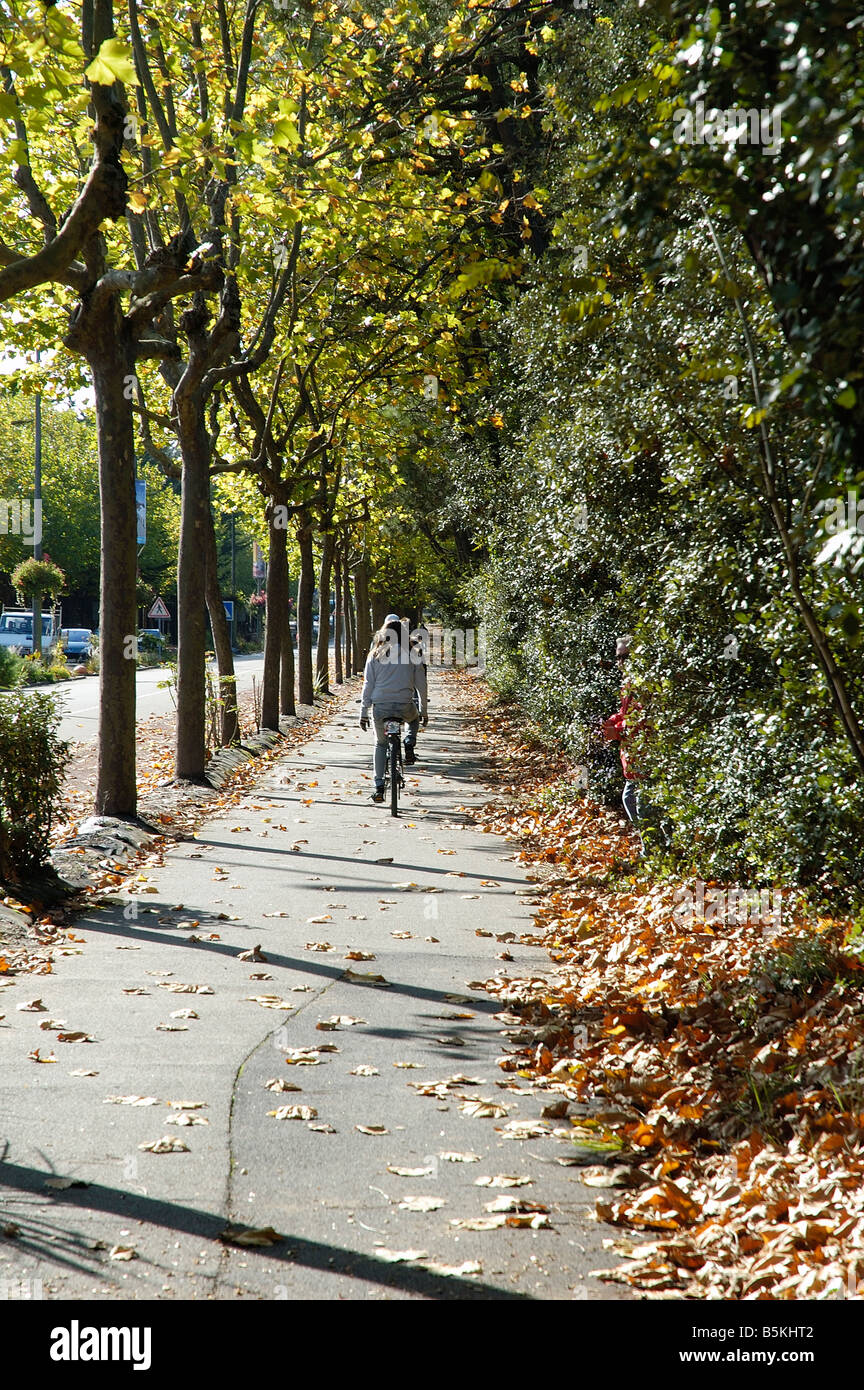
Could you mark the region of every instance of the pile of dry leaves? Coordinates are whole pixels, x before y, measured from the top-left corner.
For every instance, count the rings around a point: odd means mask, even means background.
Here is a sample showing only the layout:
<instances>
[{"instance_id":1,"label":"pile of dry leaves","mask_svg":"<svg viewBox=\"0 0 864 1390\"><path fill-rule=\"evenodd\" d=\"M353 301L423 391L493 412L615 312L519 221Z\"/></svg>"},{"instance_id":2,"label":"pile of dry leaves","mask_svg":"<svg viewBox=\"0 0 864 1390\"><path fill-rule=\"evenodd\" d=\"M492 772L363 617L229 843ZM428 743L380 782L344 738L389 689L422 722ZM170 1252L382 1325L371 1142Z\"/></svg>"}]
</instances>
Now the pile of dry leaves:
<instances>
[{"instance_id":1,"label":"pile of dry leaves","mask_svg":"<svg viewBox=\"0 0 864 1390\"><path fill-rule=\"evenodd\" d=\"M680 884L653 885L636 858L633 836L620 815L559 794L565 761L528 739L517 711L500 709L476 682L463 680L463 698L492 757L496 797L482 812L482 825L517 843L522 861L532 864L537 927L556 964L552 991L502 973L486 985L494 995L522 1001L520 1011L529 1038L500 1064L556 1093L567 1106L574 1142L592 1163L585 1180L603 1190L596 1217L622 1230L608 1247L625 1260L605 1275L666 1298L781 1299L861 1297L864 1270L864 969L842 921L806 918L799 904L784 904L779 918L742 921L705 909L682 917ZM722 901L722 884L703 889L705 901Z\"/></svg>"}]
</instances>

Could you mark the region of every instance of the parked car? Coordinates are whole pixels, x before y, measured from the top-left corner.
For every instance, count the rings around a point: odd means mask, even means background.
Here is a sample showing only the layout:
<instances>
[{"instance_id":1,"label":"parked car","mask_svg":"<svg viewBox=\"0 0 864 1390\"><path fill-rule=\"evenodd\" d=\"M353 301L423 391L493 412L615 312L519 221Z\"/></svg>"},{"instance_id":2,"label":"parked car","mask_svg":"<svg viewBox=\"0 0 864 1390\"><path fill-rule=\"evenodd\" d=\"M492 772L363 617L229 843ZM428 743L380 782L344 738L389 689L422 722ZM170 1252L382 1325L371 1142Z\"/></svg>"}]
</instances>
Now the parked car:
<instances>
[{"instance_id":1,"label":"parked car","mask_svg":"<svg viewBox=\"0 0 864 1390\"><path fill-rule=\"evenodd\" d=\"M66 657L74 658L80 661L85 661L91 658L93 654L93 634L91 630L85 629L61 629L60 639L63 652Z\"/></svg>"},{"instance_id":2,"label":"parked car","mask_svg":"<svg viewBox=\"0 0 864 1390\"><path fill-rule=\"evenodd\" d=\"M8 609L4 607L0 616L0 646L13 648L24 654L33 652L33 612L21 609ZM54 612L42 610L42 648L45 653L56 642L58 634L57 616Z\"/></svg>"},{"instance_id":3,"label":"parked car","mask_svg":"<svg viewBox=\"0 0 864 1390\"><path fill-rule=\"evenodd\" d=\"M164 649L165 643L165 637L159 628L153 629L141 629L138 633L138 642L140 651L158 652L160 655Z\"/></svg>"}]
</instances>

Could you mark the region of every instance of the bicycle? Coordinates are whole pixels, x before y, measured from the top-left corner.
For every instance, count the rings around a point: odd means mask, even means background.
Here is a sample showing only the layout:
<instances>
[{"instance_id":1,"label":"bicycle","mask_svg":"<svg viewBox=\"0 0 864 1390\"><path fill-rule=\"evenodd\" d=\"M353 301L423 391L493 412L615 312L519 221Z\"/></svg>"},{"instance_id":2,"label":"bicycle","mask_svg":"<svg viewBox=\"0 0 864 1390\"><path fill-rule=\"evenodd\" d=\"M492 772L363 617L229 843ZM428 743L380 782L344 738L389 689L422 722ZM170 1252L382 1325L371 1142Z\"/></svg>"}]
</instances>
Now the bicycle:
<instances>
[{"instance_id":1,"label":"bicycle","mask_svg":"<svg viewBox=\"0 0 864 1390\"><path fill-rule=\"evenodd\" d=\"M399 794L404 785L402 743L402 719L389 718L384 720L384 730L387 737L387 778L390 788L390 800L391 816L397 817Z\"/></svg>"}]
</instances>

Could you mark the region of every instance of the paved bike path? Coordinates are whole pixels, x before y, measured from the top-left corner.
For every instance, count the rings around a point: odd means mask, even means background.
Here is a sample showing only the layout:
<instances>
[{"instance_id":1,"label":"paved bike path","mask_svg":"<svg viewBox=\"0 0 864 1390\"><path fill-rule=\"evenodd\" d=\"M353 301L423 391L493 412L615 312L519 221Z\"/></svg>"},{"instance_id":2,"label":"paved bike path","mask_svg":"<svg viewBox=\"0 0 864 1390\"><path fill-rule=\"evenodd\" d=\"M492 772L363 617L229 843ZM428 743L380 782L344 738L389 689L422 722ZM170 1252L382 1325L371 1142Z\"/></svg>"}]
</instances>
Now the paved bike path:
<instances>
[{"instance_id":1,"label":"paved bike path","mask_svg":"<svg viewBox=\"0 0 864 1390\"><path fill-rule=\"evenodd\" d=\"M474 986L502 969L516 976L548 974L549 958L539 949L495 938L531 929L530 911L517 893L526 881L509 845L466 824L461 810L485 799L473 777L483 760L440 678L432 680L433 723L422 737L399 820L371 801L371 740L356 727L358 688L314 740L272 764L243 803L209 819L195 841L179 844L120 901L83 917L52 975L25 977L0 992L0 1051L4 1080L2 1220L19 1228L0 1248L0 1280L40 1279L44 1297L278 1299L572 1299L622 1297L587 1273L613 1262L588 1214L596 1196L557 1160L569 1152L566 1120L544 1121L545 1134L507 1139L514 1122L535 1121L550 1098L496 1065L508 1043L502 1003ZM501 1197L525 1198L548 1206L549 1228L463 1229L452 1222L490 1217L485 1205ZM225 1245L217 1238L228 1223L277 1230L285 1239L266 1248ZM97 1039L66 1045L39 1024L56 1019ZM442 1083L456 1074L481 1081L425 1097L412 1084ZM460 1108L478 1097L508 1107L505 1114L481 1119ZM153 1153L138 1146L168 1137L183 1141L188 1151ZM312 1118L278 1119L266 1113L291 1104L313 1108ZM531 1178L521 1187L481 1187L476 1180L502 1175ZM46 1190L50 1174L90 1184ZM155 1098L158 1104L105 1103L108 1096ZM16 1004L41 996L45 1012L19 1012ZM59 1061L37 1066L26 1054L37 1047ZM285 1060L322 1045L314 1065ZM238 959L259 942L266 962ZM268 994L285 1004L271 1009L249 998ZM129 1261L110 1257L117 1245L136 1251ZM268 1081L281 1081L300 1090L271 1091ZM204 1123L170 1124L183 1115Z\"/></svg>"}]
</instances>

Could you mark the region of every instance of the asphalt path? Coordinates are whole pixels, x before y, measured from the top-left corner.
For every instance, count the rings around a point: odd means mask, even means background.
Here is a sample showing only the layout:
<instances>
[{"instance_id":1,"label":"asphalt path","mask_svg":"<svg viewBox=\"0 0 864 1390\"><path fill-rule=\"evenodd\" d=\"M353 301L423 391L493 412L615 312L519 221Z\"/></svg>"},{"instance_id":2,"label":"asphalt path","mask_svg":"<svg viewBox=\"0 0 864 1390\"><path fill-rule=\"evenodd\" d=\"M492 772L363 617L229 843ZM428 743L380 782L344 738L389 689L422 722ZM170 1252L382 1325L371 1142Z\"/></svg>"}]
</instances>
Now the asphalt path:
<instances>
[{"instance_id":1,"label":"asphalt path","mask_svg":"<svg viewBox=\"0 0 864 1390\"><path fill-rule=\"evenodd\" d=\"M544 977L552 967L544 951L495 938L531 929L524 874L507 843L467 823L465 810L484 796L475 779L483 753L432 680L433 723L422 738L399 820L371 801L370 742L356 727L358 687L316 738L272 764L241 804L210 818L195 840L180 844L111 903L81 918L51 975L22 977L0 990L0 1052L5 1094L0 1135L1 1216L18 1234L0 1245L0 1279L39 1281L43 1298L562 1300L624 1296L589 1273L614 1262L589 1214L597 1194L580 1182L566 1120L547 1120L525 1138L513 1122L537 1123L548 1096L496 1064L508 1046L506 1005L477 986L499 971ZM489 1217L485 1204L503 1197L524 1197L549 1207L549 1228L466 1229L452 1223ZM218 1240L227 1225L275 1229L284 1239L269 1247L238 1247ZM93 1036L94 1042L65 1043L39 1025L54 1020ZM139 1146L168 1137L184 1142L189 1151L153 1153ZM507 1110L479 1118L461 1107L480 1097ZM455 1075L471 1078L427 1097L409 1083L443 1083ZM267 1113L290 1104L311 1107L315 1115L283 1120ZM502 1175L531 1179L519 1188L477 1184ZM313 1065L287 1060L322 1045ZM39 997L43 1012L18 1011L17 1005ZM58 1061L39 1065L27 1056L35 1048ZM265 962L239 959L260 942ZM154 1104L108 1103L108 1097L140 1097ZM135 1250L129 1261L110 1257L115 1246ZM55 1176L88 1186L45 1187ZM273 1009L253 999L275 995ZM267 1082L300 1088L273 1092Z\"/></svg>"}]
</instances>

